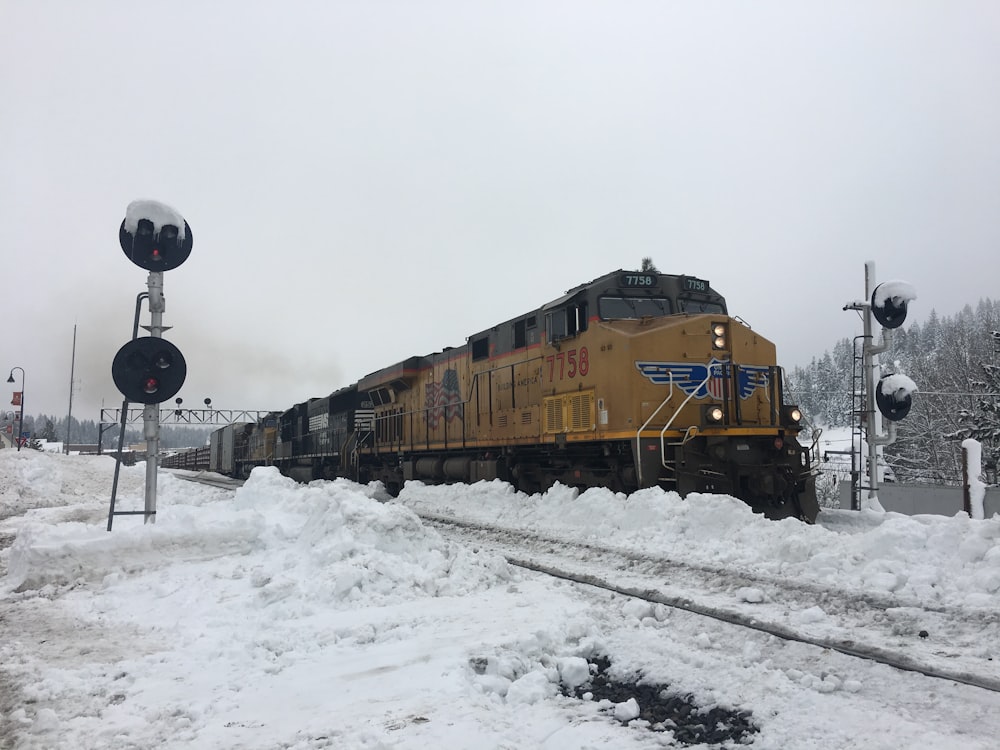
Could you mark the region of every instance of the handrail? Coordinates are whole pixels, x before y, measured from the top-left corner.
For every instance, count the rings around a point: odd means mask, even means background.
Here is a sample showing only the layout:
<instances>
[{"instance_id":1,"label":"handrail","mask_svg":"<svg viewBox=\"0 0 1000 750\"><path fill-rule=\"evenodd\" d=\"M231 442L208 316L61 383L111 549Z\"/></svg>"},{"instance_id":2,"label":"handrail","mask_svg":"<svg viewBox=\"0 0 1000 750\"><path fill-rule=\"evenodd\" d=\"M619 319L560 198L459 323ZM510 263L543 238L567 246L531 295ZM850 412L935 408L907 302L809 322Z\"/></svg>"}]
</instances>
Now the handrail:
<instances>
[{"instance_id":1,"label":"handrail","mask_svg":"<svg viewBox=\"0 0 1000 750\"><path fill-rule=\"evenodd\" d=\"M635 459L638 485L642 487L642 467L640 447L640 438L641 434L652 421L658 413L672 396L673 390L673 373L669 372L669 383L670 389L667 396L641 427L637 430L636 439L636 457Z\"/></svg>"},{"instance_id":2,"label":"handrail","mask_svg":"<svg viewBox=\"0 0 1000 750\"><path fill-rule=\"evenodd\" d=\"M670 390L664 400L637 431L636 436L636 464L637 480L640 487L642 486L642 465L640 449L641 445L641 434L649 425L671 397L673 392L673 373L669 372L669 379ZM681 411L701 388L705 386L711 377L710 368L705 378L696 388L691 390L687 397L677 408L660 432L661 465L667 468L666 455L665 433L670 427Z\"/></svg>"},{"instance_id":3,"label":"handrail","mask_svg":"<svg viewBox=\"0 0 1000 750\"><path fill-rule=\"evenodd\" d=\"M665 450L666 446L664 436L674 420L681 411L701 388L705 386L711 377L711 369L709 369L706 378L701 382L697 388L691 390L687 397L676 410L671 418L665 425L660 433L661 463L664 468L668 466L666 460ZM685 436L685 442L689 439Z\"/></svg>"}]
</instances>

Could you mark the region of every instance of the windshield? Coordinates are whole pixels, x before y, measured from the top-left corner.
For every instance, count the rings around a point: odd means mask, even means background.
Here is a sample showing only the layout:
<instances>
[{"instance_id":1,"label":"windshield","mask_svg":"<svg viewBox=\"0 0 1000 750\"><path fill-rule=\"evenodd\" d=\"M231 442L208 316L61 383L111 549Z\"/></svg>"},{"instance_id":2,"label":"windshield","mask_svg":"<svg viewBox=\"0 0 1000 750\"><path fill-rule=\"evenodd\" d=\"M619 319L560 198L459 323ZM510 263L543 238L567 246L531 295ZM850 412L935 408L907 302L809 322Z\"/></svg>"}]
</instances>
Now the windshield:
<instances>
[{"instance_id":1,"label":"windshield","mask_svg":"<svg viewBox=\"0 0 1000 750\"><path fill-rule=\"evenodd\" d=\"M705 313L710 314L727 314L722 303L701 300L687 299L681 299L680 304L682 312L686 313L697 314Z\"/></svg>"},{"instance_id":2,"label":"windshield","mask_svg":"<svg viewBox=\"0 0 1000 750\"><path fill-rule=\"evenodd\" d=\"M599 302L599 314L602 319L636 319L646 317L658 317L672 314L673 310L669 299L665 298L643 297L600 297Z\"/></svg>"}]
</instances>

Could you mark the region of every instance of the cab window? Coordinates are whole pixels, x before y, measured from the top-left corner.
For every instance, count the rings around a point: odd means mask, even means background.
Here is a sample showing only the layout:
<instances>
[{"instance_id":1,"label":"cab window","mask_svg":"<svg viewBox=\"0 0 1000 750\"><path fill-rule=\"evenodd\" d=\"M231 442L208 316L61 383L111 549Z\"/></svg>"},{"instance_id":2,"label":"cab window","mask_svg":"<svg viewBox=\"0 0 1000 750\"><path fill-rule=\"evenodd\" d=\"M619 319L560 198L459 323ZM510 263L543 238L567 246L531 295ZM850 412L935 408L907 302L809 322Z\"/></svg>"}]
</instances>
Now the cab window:
<instances>
[{"instance_id":1,"label":"cab window","mask_svg":"<svg viewBox=\"0 0 1000 750\"><path fill-rule=\"evenodd\" d=\"M585 300L578 303L546 314L546 329L549 343L574 336L588 328L588 306Z\"/></svg>"},{"instance_id":2,"label":"cab window","mask_svg":"<svg viewBox=\"0 0 1000 750\"><path fill-rule=\"evenodd\" d=\"M659 317L673 314L673 307L669 298L657 297L601 297L598 302L600 318L608 320L619 319L637 319L645 317Z\"/></svg>"},{"instance_id":3,"label":"cab window","mask_svg":"<svg viewBox=\"0 0 1000 750\"><path fill-rule=\"evenodd\" d=\"M692 314L712 314L725 315L726 311L724 307L721 303L710 301L690 299L680 299L681 312Z\"/></svg>"}]
</instances>

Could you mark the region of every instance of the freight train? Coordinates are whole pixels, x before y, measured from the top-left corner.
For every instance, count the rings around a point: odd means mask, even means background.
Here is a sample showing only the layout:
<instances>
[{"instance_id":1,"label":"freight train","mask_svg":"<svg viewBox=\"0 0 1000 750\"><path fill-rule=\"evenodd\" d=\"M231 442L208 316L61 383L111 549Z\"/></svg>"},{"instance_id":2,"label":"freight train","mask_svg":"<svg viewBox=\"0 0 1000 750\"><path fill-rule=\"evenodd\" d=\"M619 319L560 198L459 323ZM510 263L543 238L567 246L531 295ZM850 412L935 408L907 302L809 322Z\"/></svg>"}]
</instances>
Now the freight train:
<instances>
[{"instance_id":1,"label":"freight train","mask_svg":"<svg viewBox=\"0 0 1000 750\"><path fill-rule=\"evenodd\" d=\"M731 494L770 518L796 517L812 522L818 513L812 450L797 439L803 429L800 409L784 401L783 378L773 343L728 313L725 299L704 279L688 276L618 270L576 287L555 300L468 337L464 345L394 363L328 395L310 399L256 422L229 425L211 435L210 470L246 477L254 466L272 465L299 481L345 477L364 483L378 479L393 494L408 480L436 483L503 479L528 494L543 491L557 482L580 488L599 486L626 493L653 486L679 492Z\"/></svg>"}]
</instances>

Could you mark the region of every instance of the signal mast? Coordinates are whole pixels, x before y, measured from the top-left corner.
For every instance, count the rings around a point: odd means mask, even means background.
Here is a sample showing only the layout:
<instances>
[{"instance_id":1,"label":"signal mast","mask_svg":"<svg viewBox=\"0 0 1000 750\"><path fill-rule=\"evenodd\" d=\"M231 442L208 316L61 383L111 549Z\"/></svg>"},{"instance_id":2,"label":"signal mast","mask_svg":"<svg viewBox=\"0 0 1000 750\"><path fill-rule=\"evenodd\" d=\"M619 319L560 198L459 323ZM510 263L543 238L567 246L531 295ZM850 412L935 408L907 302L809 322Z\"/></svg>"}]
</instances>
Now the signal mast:
<instances>
[{"instance_id":1,"label":"signal mast","mask_svg":"<svg viewBox=\"0 0 1000 750\"><path fill-rule=\"evenodd\" d=\"M843 309L860 310L863 323L862 369L864 374L863 383L865 402L861 416L865 427L868 456L868 493L866 507L873 510L884 510L877 498L879 485L878 472L878 461L882 446L892 444L896 439L896 423L907 415L912 405L912 394L917 392L917 385L903 373L883 374L878 355L888 349L892 330L902 325L906 317L908 303L917 298L914 287L905 281L890 281L875 285L875 262L869 261L865 267L865 300L848 303ZM874 343L872 318L882 326L881 343ZM887 424L887 431L883 434L880 429ZM852 486L852 505L856 496Z\"/></svg>"},{"instance_id":2,"label":"signal mast","mask_svg":"<svg viewBox=\"0 0 1000 750\"><path fill-rule=\"evenodd\" d=\"M122 427L118 453L120 461L125 422L129 402L143 404L144 436L147 445L146 462L145 505L143 511L114 511L118 472L116 468L107 528L111 531L113 515L143 514L145 523L155 523L157 473L159 461L159 404L175 396L179 391L186 377L186 362L180 350L162 337L162 333L170 328L161 322L166 303L163 293L163 272L180 266L189 257L193 244L193 236L189 225L175 209L156 201L142 200L130 202L119 230L120 244L127 258L140 267L150 272L147 279L147 292L137 299L132 340L123 345L114 357L112 371L114 382L125 398L122 409ZM137 337L141 300L147 297L150 314L150 326L141 326L150 332L149 337Z\"/></svg>"}]
</instances>

